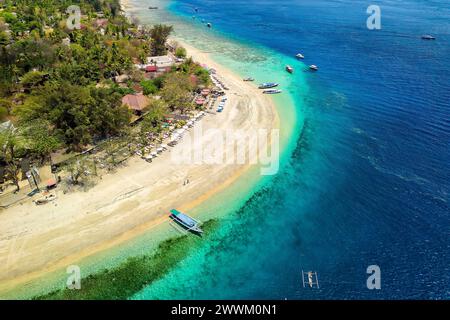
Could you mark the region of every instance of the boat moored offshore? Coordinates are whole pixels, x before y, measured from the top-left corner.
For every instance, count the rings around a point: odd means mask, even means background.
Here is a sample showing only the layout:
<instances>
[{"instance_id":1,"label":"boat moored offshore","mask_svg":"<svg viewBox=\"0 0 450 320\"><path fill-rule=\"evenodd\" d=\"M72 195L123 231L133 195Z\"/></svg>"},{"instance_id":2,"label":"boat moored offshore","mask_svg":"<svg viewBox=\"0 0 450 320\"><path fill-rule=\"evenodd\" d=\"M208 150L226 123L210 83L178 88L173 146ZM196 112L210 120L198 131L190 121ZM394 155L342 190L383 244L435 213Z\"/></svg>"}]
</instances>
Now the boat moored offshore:
<instances>
[{"instance_id":1,"label":"boat moored offshore","mask_svg":"<svg viewBox=\"0 0 450 320\"><path fill-rule=\"evenodd\" d=\"M268 90L264 90L263 93L266 94L277 94L282 93L282 90L272 89Z\"/></svg>"},{"instance_id":2,"label":"boat moored offshore","mask_svg":"<svg viewBox=\"0 0 450 320\"><path fill-rule=\"evenodd\" d=\"M286 67L286 71L290 73L293 73L294 71L293 67L292 67L288 65Z\"/></svg>"},{"instance_id":3,"label":"boat moored offshore","mask_svg":"<svg viewBox=\"0 0 450 320\"><path fill-rule=\"evenodd\" d=\"M280 84L276 83L262 83L261 85L260 83L259 89L267 89L276 87Z\"/></svg>"},{"instance_id":4,"label":"boat moored offshore","mask_svg":"<svg viewBox=\"0 0 450 320\"><path fill-rule=\"evenodd\" d=\"M430 35L422 35L422 36L421 38L425 40L435 40L436 38L434 36Z\"/></svg>"},{"instance_id":5,"label":"boat moored offshore","mask_svg":"<svg viewBox=\"0 0 450 320\"><path fill-rule=\"evenodd\" d=\"M318 67L315 65L310 65L309 68L313 71L318 71Z\"/></svg>"},{"instance_id":6,"label":"boat moored offshore","mask_svg":"<svg viewBox=\"0 0 450 320\"><path fill-rule=\"evenodd\" d=\"M303 54L299 53L296 55L297 60L298 59L304 59L305 58Z\"/></svg>"}]
</instances>

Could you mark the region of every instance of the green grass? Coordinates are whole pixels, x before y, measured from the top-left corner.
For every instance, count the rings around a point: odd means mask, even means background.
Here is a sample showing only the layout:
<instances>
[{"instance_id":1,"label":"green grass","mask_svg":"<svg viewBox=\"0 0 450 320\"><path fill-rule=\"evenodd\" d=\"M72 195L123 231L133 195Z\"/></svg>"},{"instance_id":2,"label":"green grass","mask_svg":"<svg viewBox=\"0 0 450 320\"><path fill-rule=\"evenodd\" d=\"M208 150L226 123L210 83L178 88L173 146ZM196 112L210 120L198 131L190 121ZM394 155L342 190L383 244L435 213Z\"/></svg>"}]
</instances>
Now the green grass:
<instances>
[{"instance_id":1,"label":"green grass","mask_svg":"<svg viewBox=\"0 0 450 320\"><path fill-rule=\"evenodd\" d=\"M202 238L191 234L181 236L169 239L161 243L154 254L130 258L122 264L115 268L111 269L106 269L102 272L91 275L81 280L81 290L71 290L66 288L33 298L36 300L125 300L143 288L161 277L173 268L203 241L207 241L206 237ZM205 232L210 231L219 223L215 220L210 220L204 224L203 228Z\"/></svg>"}]
</instances>

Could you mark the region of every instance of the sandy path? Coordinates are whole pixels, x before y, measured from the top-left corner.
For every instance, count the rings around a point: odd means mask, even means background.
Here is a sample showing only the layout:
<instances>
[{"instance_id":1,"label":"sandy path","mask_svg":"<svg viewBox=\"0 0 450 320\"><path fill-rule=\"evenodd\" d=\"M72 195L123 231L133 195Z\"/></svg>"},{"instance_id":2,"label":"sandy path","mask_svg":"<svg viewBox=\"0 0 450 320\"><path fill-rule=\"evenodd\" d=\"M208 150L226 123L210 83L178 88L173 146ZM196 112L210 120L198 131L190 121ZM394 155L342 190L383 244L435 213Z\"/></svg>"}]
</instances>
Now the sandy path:
<instances>
[{"instance_id":1,"label":"sandy path","mask_svg":"<svg viewBox=\"0 0 450 320\"><path fill-rule=\"evenodd\" d=\"M30 201L0 212L0 294L43 275L67 266L83 258L114 246L149 230L158 224L167 222L167 212L172 208L188 210L229 185L247 169L249 165L239 165L175 164L172 155L179 148L185 148L190 139L183 139L175 148L171 148L150 164L138 158L132 159L126 167L120 169L114 174L104 176L100 183L88 192L81 192L59 196L55 203L37 207ZM229 99L224 112L220 114L209 114L200 122L204 132L211 128L220 129L242 129L246 131L252 131L258 128L270 129L278 126L279 121L272 101L269 97L262 95L254 85L243 82L240 78L210 59L207 54L186 45L188 52L194 59L216 69L219 76L230 89L227 95ZM201 144L206 145L216 142L213 134L202 136ZM187 186L183 186L183 181L187 178L191 180ZM195 129L191 129L189 134L193 136ZM197 143L194 148L201 147Z\"/></svg>"}]
</instances>

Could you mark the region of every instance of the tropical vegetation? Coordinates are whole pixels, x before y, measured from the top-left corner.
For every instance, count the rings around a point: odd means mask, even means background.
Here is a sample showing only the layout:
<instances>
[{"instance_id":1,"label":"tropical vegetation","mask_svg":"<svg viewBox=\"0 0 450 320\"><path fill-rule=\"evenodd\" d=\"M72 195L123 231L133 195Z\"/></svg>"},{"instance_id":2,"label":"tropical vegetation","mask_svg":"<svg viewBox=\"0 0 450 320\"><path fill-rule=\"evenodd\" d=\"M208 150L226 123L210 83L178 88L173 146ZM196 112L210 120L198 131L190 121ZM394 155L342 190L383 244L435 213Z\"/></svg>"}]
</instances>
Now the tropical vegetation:
<instances>
[{"instance_id":1,"label":"tropical vegetation","mask_svg":"<svg viewBox=\"0 0 450 320\"><path fill-rule=\"evenodd\" d=\"M147 57L167 54L167 40L173 30L172 26L158 25L151 27L141 27L136 19L129 19L121 15L119 0L48 0L44 1L30 0L5 0L0 2L0 123L8 121L14 125L0 127L0 162L5 168L4 172L19 189L18 179L20 164L24 157L36 159L41 163L47 161L52 152L63 149L69 152L79 152L91 146L115 137L122 137L131 134L130 123L134 116L131 111L122 104L122 97L140 91L151 98L142 118L141 128L135 132L160 134L165 117L170 112L186 113L194 109L193 91L210 83L209 72L186 56L186 50L180 46L175 47L173 55L185 61L173 67L171 71L150 80L136 66L146 64ZM75 3L81 8L80 28L69 28L67 8ZM114 80L120 75L128 75L124 84Z\"/></svg>"}]
</instances>

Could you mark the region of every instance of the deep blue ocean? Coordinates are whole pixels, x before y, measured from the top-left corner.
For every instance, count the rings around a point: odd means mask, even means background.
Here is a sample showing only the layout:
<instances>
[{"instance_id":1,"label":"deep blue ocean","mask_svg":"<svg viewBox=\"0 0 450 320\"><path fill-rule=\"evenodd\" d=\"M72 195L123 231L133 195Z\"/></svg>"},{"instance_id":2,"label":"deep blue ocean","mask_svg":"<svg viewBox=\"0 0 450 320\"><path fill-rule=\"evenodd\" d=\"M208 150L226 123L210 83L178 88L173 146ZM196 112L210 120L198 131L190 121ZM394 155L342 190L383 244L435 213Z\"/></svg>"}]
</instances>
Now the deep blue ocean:
<instances>
[{"instance_id":1,"label":"deep blue ocean","mask_svg":"<svg viewBox=\"0 0 450 320\"><path fill-rule=\"evenodd\" d=\"M320 299L450 299L450 6L448 0L423 1L415 0L394 1L326 0L189 0L174 2L170 7L171 13L187 16L194 15L213 23L214 28L231 37L268 47L290 57L301 51L306 57L305 63L318 65L321 70L307 78L311 94L305 100L305 124L293 155L275 179L250 199L215 237L213 244L198 262L202 277L163 290L157 289L141 296L145 298ZM366 26L367 8L372 3L381 7L381 30L368 30ZM366 286L368 265L378 265L381 270L381 290L369 290ZM318 271L320 289L302 288L301 269ZM422 34L433 34L437 39L433 41L421 40Z\"/></svg>"}]
</instances>

